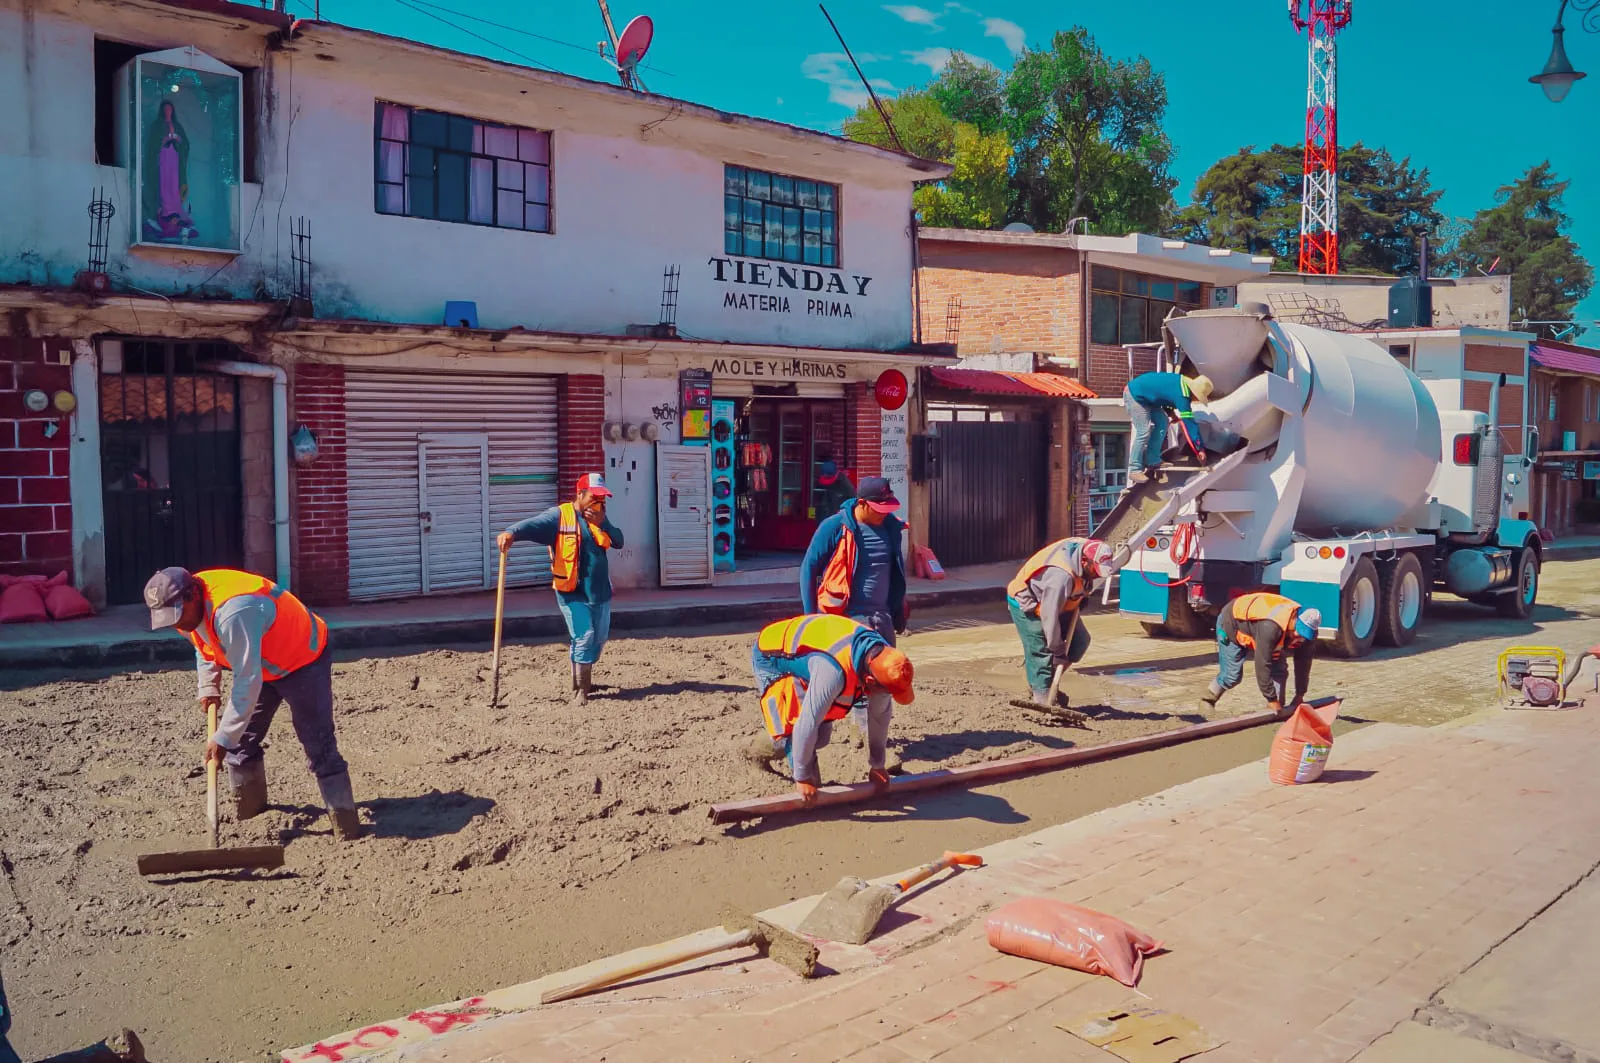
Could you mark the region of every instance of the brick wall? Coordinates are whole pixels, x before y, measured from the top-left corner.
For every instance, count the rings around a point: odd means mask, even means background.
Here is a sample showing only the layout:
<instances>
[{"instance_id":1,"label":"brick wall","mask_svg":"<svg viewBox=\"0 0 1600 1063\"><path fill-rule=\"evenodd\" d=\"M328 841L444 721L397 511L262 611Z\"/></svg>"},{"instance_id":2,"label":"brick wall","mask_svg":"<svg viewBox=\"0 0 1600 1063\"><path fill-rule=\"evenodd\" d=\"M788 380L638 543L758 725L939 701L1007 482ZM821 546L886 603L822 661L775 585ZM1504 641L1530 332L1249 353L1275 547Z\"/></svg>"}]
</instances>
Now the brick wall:
<instances>
[{"instance_id":1,"label":"brick wall","mask_svg":"<svg viewBox=\"0 0 1600 1063\"><path fill-rule=\"evenodd\" d=\"M873 396L872 384L865 382L855 382L846 385L846 447L848 467L854 470L858 485L861 478L881 475L881 410Z\"/></svg>"},{"instance_id":2,"label":"brick wall","mask_svg":"<svg viewBox=\"0 0 1600 1063\"><path fill-rule=\"evenodd\" d=\"M1506 384L1500 388L1499 424L1507 453L1514 454L1520 452L1522 447L1523 389L1522 384ZM1492 386L1485 381L1466 380L1463 384L1463 408L1488 413Z\"/></svg>"},{"instance_id":3,"label":"brick wall","mask_svg":"<svg viewBox=\"0 0 1600 1063\"><path fill-rule=\"evenodd\" d=\"M294 466L292 528L293 585L298 596L312 605L345 604L349 599L348 505L344 366L300 363L293 373L291 426L304 425L317 437L319 453L309 465Z\"/></svg>"},{"instance_id":4,"label":"brick wall","mask_svg":"<svg viewBox=\"0 0 1600 1063\"><path fill-rule=\"evenodd\" d=\"M22 397L27 390L41 389L53 398L57 391L71 391L70 344L62 340L0 338L0 574L51 574L72 569L72 530L69 479L69 418L50 408L36 414L25 409ZM53 438L45 438L45 429L53 421L58 429ZM65 351L69 364L58 361Z\"/></svg>"},{"instance_id":5,"label":"brick wall","mask_svg":"<svg viewBox=\"0 0 1600 1063\"><path fill-rule=\"evenodd\" d=\"M924 342L945 342L946 316L951 297L961 297L958 354L1022 351L1035 351L1063 357L1080 355L1082 334L1077 252L1061 249L1038 249L1006 245L990 246L924 240L920 246L920 269L922 333Z\"/></svg>"},{"instance_id":6,"label":"brick wall","mask_svg":"<svg viewBox=\"0 0 1600 1063\"><path fill-rule=\"evenodd\" d=\"M605 418L604 401L604 377L597 374L569 374L558 381L558 429L559 449L557 498L569 501L575 490L577 479L587 473L604 472L606 467L602 432Z\"/></svg>"}]
</instances>

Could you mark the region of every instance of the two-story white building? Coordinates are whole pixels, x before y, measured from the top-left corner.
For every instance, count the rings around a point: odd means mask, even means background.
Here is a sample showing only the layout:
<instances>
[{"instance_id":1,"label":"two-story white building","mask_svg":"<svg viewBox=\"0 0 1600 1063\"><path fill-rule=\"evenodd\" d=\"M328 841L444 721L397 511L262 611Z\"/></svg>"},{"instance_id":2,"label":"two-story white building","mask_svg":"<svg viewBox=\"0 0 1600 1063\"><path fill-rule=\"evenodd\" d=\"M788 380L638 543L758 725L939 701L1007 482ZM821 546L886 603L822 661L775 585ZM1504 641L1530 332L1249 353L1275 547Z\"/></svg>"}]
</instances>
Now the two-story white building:
<instances>
[{"instance_id":1,"label":"two-story white building","mask_svg":"<svg viewBox=\"0 0 1600 1063\"><path fill-rule=\"evenodd\" d=\"M945 175L946 166L782 124L220 0L0 0L0 183L13 207L0 231L0 571L72 571L91 597L130 603L157 566L235 564L278 576L316 604L492 587L493 532L568 495L579 474L603 470L616 494L611 515L628 537L611 566L617 585L707 584L737 570L791 564L819 517L821 462L905 481L905 402L919 366L950 361L915 342L913 183ZM548 579L543 551L515 552L510 581L524 586Z\"/></svg>"}]
</instances>

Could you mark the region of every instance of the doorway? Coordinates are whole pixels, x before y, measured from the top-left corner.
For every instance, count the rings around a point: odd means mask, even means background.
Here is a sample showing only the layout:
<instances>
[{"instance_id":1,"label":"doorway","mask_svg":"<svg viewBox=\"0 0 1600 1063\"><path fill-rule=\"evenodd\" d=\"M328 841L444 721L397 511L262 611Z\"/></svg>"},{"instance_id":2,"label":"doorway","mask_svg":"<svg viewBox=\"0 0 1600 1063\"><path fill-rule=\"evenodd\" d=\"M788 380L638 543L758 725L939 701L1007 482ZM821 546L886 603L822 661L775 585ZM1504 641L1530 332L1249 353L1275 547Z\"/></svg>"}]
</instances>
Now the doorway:
<instances>
[{"instance_id":1,"label":"doorway","mask_svg":"<svg viewBox=\"0 0 1600 1063\"><path fill-rule=\"evenodd\" d=\"M817 526L831 512L818 479L823 461L834 460L842 472L846 463L844 451L845 401L827 399L781 399L757 397L742 401L743 413L736 438L741 445L737 481L742 516L739 541L746 557L749 551L805 551ZM747 460L744 443L751 444L751 452L766 461L764 465Z\"/></svg>"},{"instance_id":2,"label":"doorway","mask_svg":"<svg viewBox=\"0 0 1600 1063\"><path fill-rule=\"evenodd\" d=\"M201 368L210 363L238 358L239 352L229 344L126 339L104 343L101 353L100 430L108 604L141 603L143 587L154 571L178 565L193 571L243 565L243 502L238 379Z\"/></svg>"},{"instance_id":3,"label":"doorway","mask_svg":"<svg viewBox=\"0 0 1600 1063\"><path fill-rule=\"evenodd\" d=\"M488 490L488 438L486 434L462 433L423 434L418 443L419 503L422 591L428 593L481 589L491 584Z\"/></svg>"}]
</instances>

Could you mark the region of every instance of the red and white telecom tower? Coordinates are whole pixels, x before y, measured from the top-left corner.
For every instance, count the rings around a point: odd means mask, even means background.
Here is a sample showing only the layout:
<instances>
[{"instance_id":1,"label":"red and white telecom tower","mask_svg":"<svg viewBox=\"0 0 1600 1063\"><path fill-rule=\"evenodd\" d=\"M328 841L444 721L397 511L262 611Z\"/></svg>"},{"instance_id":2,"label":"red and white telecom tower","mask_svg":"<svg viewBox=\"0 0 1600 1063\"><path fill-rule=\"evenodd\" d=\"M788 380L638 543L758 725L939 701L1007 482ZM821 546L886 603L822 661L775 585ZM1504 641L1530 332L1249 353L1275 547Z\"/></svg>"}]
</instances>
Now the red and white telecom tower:
<instances>
[{"instance_id":1,"label":"red and white telecom tower","mask_svg":"<svg viewBox=\"0 0 1600 1063\"><path fill-rule=\"evenodd\" d=\"M1299 273L1335 275L1338 271L1337 165L1338 161L1335 96L1336 34L1350 23L1352 0L1288 0L1289 15L1297 31L1307 31L1309 42L1307 109L1303 172L1301 237L1298 265Z\"/></svg>"}]
</instances>

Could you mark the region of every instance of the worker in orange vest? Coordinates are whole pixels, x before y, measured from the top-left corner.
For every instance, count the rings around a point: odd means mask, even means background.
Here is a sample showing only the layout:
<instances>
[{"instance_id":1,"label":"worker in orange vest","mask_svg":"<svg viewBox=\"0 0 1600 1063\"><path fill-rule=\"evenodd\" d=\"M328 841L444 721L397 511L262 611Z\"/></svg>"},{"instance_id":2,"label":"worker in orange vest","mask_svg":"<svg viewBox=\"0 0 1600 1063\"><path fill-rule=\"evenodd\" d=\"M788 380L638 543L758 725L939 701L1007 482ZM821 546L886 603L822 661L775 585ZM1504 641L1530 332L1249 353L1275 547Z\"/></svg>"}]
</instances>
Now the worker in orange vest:
<instances>
[{"instance_id":1,"label":"worker in orange vest","mask_svg":"<svg viewBox=\"0 0 1600 1063\"><path fill-rule=\"evenodd\" d=\"M624 545L622 532L607 519L606 500L612 496L601 473L588 473L577 480L575 501L561 504L511 526L496 538L501 554L506 554L514 541L529 541L549 547L553 588L569 633L573 691L580 702L586 702L592 687L592 670L609 638L612 594L607 551Z\"/></svg>"},{"instance_id":2,"label":"worker in orange vest","mask_svg":"<svg viewBox=\"0 0 1600 1063\"><path fill-rule=\"evenodd\" d=\"M267 785L262 744L280 704L288 703L294 727L338 837L348 841L360 836L360 823L346 761L340 756L335 733L331 671L332 658L326 623L289 592L257 574L227 569L209 569L192 574L179 566L161 570L148 581L143 594L154 631L172 626L186 635L196 650L199 701L204 712L221 703L221 671L232 671L233 678L227 706L207 744L206 759L225 765L239 820L249 819L267 809Z\"/></svg>"},{"instance_id":3,"label":"worker in orange vest","mask_svg":"<svg viewBox=\"0 0 1600 1063\"><path fill-rule=\"evenodd\" d=\"M855 493L819 524L801 564L800 582L801 604L805 614L824 613L851 617L873 629L892 647L906 623L906 583L902 553L903 522L895 515L900 505L887 478L863 477Z\"/></svg>"},{"instance_id":4,"label":"worker in orange vest","mask_svg":"<svg viewBox=\"0 0 1600 1063\"><path fill-rule=\"evenodd\" d=\"M1282 711L1288 667L1287 657L1294 657L1294 695L1286 701L1292 706L1305 698L1316 640L1322 617L1319 609L1303 606L1287 597L1265 591L1239 596L1222 609L1217 626L1219 670L1199 704L1203 712L1214 708L1223 693L1242 682L1245 659L1254 656L1257 685L1270 710Z\"/></svg>"},{"instance_id":5,"label":"worker in orange vest","mask_svg":"<svg viewBox=\"0 0 1600 1063\"><path fill-rule=\"evenodd\" d=\"M789 761L791 776L805 806L814 803L821 778L816 751L830 742L833 724L847 717L858 700L866 700L869 779L880 792L888 788L887 741L894 703L905 705L913 703L913 666L907 657L871 628L851 618L815 613L769 624L761 630L752 651L752 666L759 689L765 732L754 740L749 759L766 765L781 757Z\"/></svg>"},{"instance_id":6,"label":"worker in orange vest","mask_svg":"<svg viewBox=\"0 0 1600 1063\"><path fill-rule=\"evenodd\" d=\"M1071 536L1044 547L1027 560L1007 587L1007 605L1023 646L1025 667L1033 705L1047 708L1055 667L1076 664L1087 652L1091 637L1078 614L1112 560L1112 549L1100 540ZM1058 705L1066 707L1067 697L1057 693Z\"/></svg>"}]
</instances>

